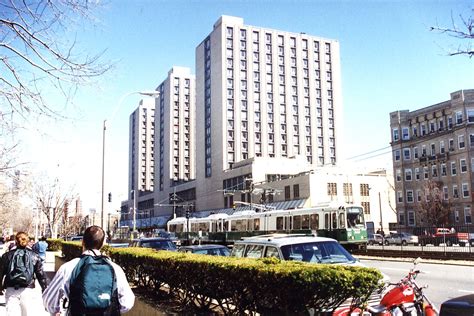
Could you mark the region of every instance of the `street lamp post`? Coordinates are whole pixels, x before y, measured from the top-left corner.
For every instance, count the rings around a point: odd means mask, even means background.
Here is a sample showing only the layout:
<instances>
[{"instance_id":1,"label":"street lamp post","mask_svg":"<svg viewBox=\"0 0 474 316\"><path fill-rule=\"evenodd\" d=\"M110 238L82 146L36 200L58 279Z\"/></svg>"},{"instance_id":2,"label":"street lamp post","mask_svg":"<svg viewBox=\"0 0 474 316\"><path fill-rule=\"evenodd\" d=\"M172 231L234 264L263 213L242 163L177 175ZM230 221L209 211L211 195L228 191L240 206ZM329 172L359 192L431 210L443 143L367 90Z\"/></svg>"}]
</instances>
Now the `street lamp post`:
<instances>
[{"instance_id":1,"label":"street lamp post","mask_svg":"<svg viewBox=\"0 0 474 316\"><path fill-rule=\"evenodd\" d=\"M383 225L382 212L381 195L380 190L378 193L379 207L380 223L380 228L382 232L383 230Z\"/></svg>"},{"instance_id":2,"label":"street lamp post","mask_svg":"<svg viewBox=\"0 0 474 316\"><path fill-rule=\"evenodd\" d=\"M105 118L103 122L102 149L102 168L101 191L101 227L104 228L104 210L105 188L105 152L106 130L106 124L107 120ZM117 111L126 97L135 94L157 98L161 92L153 90L154 91L136 91L125 94L121 97L114 110L110 121L112 121ZM135 225L135 219L134 221L134 227ZM135 232L135 226L134 229Z\"/></svg>"}]
</instances>

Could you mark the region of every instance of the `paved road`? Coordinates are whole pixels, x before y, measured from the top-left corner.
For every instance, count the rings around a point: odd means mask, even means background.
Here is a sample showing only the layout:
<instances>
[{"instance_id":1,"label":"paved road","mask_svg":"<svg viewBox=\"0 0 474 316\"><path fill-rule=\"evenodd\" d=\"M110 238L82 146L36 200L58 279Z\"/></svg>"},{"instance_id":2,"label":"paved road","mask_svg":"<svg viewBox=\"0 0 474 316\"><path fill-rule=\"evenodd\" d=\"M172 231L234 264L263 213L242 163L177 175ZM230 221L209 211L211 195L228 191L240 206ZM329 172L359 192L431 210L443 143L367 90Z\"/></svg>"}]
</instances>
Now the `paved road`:
<instances>
[{"instance_id":1,"label":"paved road","mask_svg":"<svg viewBox=\"0 0 474 316\"><path fill-rule=\"evenodd\" d=\"M428 298L433 301L434 305L439 309L441 303L449 299L469 294L474 294L474 267L472 261L461 264L458 261L456 265L446 261L437 261L431 260L420 263L417 267L422 273L418 276L417 281L418 285L429 285L424 291ZM361 262L370 267L375 267L379 269L390 277L392 282L396 282L406 275L413 266L412 262L392 260L394 261L385 260L361 258Z\"/></svg>"},{"instance_id":2,"label":"paved road","mask_svg":"<svg viewBox=\"0 0 474 316\"><path fill-rule=\"evenodd\" d=\"M37 291L37 295L34 300L28 302L28 305L35 306L35 311L36 309L35 315L40 316L49 316L50 314L45 311L43 305L41 295L41 288L38 282L36 284L35 291ZM54 257L55 253L51 252L48 252L45 264L44 269L51 278L54 274ZM5 300L5 296L1 294L0 299L0 316L6 316Z\"/></svg>"}]
</instances>

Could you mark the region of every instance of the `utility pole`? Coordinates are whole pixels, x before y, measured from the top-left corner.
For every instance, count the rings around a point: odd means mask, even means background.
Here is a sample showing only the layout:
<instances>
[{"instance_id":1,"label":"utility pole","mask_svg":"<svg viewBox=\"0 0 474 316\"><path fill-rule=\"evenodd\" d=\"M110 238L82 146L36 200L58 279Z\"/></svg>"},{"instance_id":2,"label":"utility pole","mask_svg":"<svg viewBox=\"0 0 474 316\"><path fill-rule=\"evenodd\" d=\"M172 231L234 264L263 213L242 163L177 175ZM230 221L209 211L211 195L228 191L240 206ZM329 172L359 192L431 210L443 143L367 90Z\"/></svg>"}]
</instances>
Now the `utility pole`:
<instances>
[{"instance_id":1,"label":"utility pole","mask_svg":"<svg viewBox=\"0 0 474 316\"><path fill-rule=\"evenodd\" d=\"M174 187L173 190L172 200L173 204L173 219L176 218L176 199L177 201L176 192L176 187Z\"/></svg>"},{"instance_id":2,"label":"utility pole","mask_svg":"<svg viewBox=\"0 0 474 316\"><path fill-rule=\"evenodd\" d=\"M106 120L104 120L103 123L103 130L102 155L102 168L101 197L101 227L104 228L104 197L105 169L105 145L106 125Z\"/></svg>"},{"instance_id":3,"label":"utility pole","mask_svg":"<svg viewBox=\"0 0 474 316\"><path fill-rule=\"evenodd\" d=\"M383 224L382 213L381 198L381 194L379 190L378 195L379 202L380 222L380 228L382 232L383 230Z\"/></svg>"}]
</instances>

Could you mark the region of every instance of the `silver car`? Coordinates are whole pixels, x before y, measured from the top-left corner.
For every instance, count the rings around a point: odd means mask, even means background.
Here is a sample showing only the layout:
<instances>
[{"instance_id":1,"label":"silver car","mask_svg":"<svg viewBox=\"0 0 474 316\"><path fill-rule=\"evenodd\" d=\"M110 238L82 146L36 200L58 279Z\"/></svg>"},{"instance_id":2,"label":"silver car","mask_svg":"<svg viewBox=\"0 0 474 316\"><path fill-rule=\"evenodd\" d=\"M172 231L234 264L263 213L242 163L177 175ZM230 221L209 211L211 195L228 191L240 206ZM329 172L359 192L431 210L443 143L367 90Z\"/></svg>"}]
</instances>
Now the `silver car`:
<instances>
[{"instance_id":1,"label":"silver car","mask_svg":"<svg viewBox=\"0 0 474 316\"><path fill-rule=\"evenodd\" d=\"M393 244L398 245L406 245L410 244L417 245L419 244L418 236L411 234L402 232L400 233L390 233L390 235L386 236L385 237L384 244L387 245Z\"/></svg>"}]
</instances>

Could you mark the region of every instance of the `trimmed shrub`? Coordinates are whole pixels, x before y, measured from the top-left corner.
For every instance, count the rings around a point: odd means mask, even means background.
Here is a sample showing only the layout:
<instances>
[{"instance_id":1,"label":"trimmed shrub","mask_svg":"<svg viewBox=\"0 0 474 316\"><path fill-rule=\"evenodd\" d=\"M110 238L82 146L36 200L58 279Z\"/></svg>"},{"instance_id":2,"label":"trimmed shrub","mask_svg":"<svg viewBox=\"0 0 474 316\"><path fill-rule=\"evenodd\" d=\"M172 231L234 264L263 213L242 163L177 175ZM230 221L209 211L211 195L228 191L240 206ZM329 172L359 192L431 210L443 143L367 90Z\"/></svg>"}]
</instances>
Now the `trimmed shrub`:
<instances>
[{"instance_id":1,"label":"trimmed shrub","mask_svg":"<svg viewBox=\"0 0 474 316\"><path fill-rule=\"evenodd\" d=\"M274 258L254 259L209 256L165 251L156 251L146 248L109 248L105 250L114 262L123 267L129 281L152 292L162 291L162 286L166 284L170 293L183 305L193 310L212 310L218 308L225 314L243 314L251 311L266 315L272 314L291 315L304 313L309 309L319 312L331 310L350 298L366 298L380 286L379 281L382 277L378 270L369 268L282 261ZM72 242L63 242L63 253L69 260L81 254L80 245Z\"/></svg>"},{"instance_id":2,"label":"trimmed shrub","mask_svg":"<svg viewBox=\"0 0 474 316\"><path fill-rule=\"evenodd\" d=\"M48 246L47 250L50 251L60 251L62 248L62 243L65 241L61 239L54 239L50 238L46 240L48 244Z\"/></svg>"}]
</instances>

